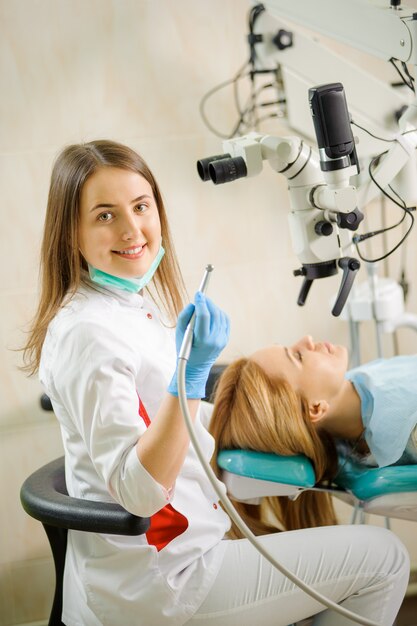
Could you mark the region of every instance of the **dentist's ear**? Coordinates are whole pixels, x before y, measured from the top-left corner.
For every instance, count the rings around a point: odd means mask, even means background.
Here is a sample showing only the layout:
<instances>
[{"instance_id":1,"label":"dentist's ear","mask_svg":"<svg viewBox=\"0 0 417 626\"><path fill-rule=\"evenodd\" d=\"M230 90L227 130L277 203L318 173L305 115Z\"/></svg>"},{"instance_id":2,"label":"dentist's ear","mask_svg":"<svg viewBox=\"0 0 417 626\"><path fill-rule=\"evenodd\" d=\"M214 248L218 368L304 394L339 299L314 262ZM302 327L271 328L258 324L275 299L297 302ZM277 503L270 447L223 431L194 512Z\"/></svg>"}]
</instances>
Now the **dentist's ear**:
<instances>
[{"instance_id":1,"label":"dentist's ear","mask_svg":"<svg viewBox=\"0 0 417 626\"><path fill-rule=\"evenodd\" d=\"M330 406L328 402L324 400L313 402L309 404L309 412L310 418L313 423L317 423L321 421L327 414Z\"/></svg>"}]
</instances>

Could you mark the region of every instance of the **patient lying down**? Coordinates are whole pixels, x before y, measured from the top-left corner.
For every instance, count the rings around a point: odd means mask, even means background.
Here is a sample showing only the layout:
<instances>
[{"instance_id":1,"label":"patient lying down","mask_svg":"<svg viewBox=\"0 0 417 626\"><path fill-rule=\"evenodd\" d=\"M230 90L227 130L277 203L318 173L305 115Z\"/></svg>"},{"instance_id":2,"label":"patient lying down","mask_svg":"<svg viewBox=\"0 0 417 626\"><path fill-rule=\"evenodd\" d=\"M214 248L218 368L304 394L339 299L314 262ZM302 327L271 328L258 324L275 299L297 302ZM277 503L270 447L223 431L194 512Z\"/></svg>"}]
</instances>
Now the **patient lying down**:
<instances>
[{"instance_id":1,"label":"patient lying down","mask_svg":"<svg viewBox=\"0 0 417 626\"><path fill-rule=\"evenodd\" d=\"M238 359L226 368L218 383L210 429L216 441L216 452L212 458L215 472L220 473L215 461L219 449L240 448L286 455L303 454L309 458L314 466L318 483L329 481L338 473L337 448L343 446L345 454L353 455L366 465L380 466L417 463L417 356L404 356L376 360L347 372L348 355L346 347L325 342L316 343L308 335L290 347L275 345L257 351L251 357ZM329 494L309 491L303 493L294 501L284 497L268 497L258 506L235 502L238 511L256 534L268 533L280 527L289 530L337 523ZM239 531L234 527L231 535L240 536Z\"/></svg>"}]
</instances>

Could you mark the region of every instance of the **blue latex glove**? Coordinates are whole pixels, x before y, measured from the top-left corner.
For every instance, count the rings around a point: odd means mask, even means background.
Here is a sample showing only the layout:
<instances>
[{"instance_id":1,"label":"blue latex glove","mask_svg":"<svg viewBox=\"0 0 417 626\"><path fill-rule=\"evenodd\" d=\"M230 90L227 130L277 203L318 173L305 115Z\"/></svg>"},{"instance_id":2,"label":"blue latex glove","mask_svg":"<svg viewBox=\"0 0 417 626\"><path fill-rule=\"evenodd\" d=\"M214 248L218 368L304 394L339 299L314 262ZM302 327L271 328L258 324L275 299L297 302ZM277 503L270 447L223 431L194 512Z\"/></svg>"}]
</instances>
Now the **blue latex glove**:
<instances>
[{"instance_id":1,"label":"blue latex glove","mask_svg":"<svg viewBox=\"0 0 417 626\"><path fill-rule=\"evenodd\" d=\"M176 330L176 340L177 356L181 347L185 331L193 313L195 310L195 323L191 350L186 368L186 390L188 398L205 398L205 387L212 366L227 343L230 331L230 324L227 315L202 293L198 291L195 296L195 303L187 305L179 315ZM168 388L169 393L178 397L177 376L177 370Z\"/></svg>"}]
</instances>

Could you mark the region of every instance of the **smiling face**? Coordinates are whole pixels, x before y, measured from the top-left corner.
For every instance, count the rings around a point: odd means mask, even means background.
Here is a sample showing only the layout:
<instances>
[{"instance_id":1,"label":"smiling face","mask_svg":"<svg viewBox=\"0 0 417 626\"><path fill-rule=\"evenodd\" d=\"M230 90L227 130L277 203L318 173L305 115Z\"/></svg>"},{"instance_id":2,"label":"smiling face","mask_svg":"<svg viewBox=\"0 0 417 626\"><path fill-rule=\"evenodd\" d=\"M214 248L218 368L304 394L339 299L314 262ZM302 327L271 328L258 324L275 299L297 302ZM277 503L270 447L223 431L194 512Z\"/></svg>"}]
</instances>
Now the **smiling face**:
<instances>
[{"instance_id":1,"label":"smiling face","mask_svg":"<svg viewBox=\"0 0 417 626\"><path fill-rule=\"evenodd\" d=\"M85 182L80 195L79 233L79 245L81 253L87 262L95 268L112 275L124 278L140 277L146 273L159 250L161 242L161 227L158 208L150 185L146 179L134 171L111 167L101 167Z\"/></svg>"},{"instance_id":2,"label":"smiling face","mask_svg":"<svg viewBox=\"0 0 417 626\"><path fill-rule=\"evenodd\" d=\"M323 400L329 403L339 394L345 379L348 361L347 349L340 345L333 345L327 342L321 342L315 343L310 336L306 336L290 347L275 345L259 350L252 355L251 359L258 363L271 379L278 378L285 378L294 389L304 397L311 406Z\"/></svg>"}]
</instances>

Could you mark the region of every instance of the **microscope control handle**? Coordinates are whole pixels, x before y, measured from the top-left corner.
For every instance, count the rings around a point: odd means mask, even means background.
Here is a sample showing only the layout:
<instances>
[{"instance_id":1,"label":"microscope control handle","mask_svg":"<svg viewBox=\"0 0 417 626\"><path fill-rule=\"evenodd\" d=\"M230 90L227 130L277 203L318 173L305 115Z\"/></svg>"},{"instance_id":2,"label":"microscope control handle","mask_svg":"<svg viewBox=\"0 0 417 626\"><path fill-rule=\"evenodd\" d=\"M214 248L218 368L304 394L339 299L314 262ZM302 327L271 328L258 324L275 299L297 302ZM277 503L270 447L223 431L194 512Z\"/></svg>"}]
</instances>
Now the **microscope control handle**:
<instances>
[{"instance_id":1,"label":"microscope control handle","mask_svg":"<svg viewBox=\"0 0 417 626\"><path fill-rule=\"evenodd\" d=\"M332 310L332 314L335 316L339 316L345 304L348 297L355 278L356 274L360 267L360 263L357 259L349 257L344 257L338 260L339 267L343 270L343 274L341 284L335 303Z\"/></svg>"},{"instance_id":2,"label":"microscope control handle","mask_svg":"<svg viewBox=\"0 0 417 626\"><path fill-rule=\"evenodd\" d=\"M299 294L297 301L298 306L304 306L305 303L310 289L313 282L313 280L312 279L304 278Z\"/></svg>"}]
</instances>

